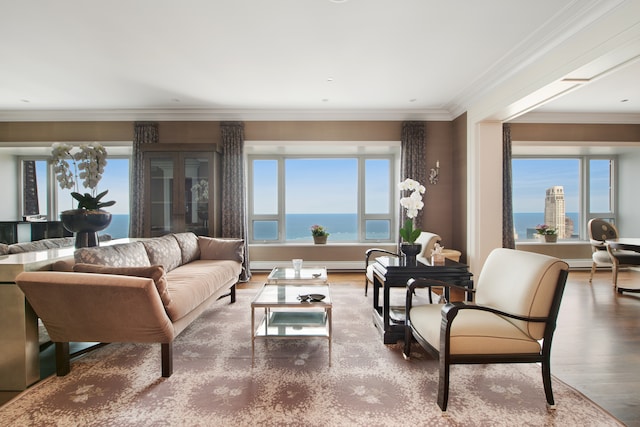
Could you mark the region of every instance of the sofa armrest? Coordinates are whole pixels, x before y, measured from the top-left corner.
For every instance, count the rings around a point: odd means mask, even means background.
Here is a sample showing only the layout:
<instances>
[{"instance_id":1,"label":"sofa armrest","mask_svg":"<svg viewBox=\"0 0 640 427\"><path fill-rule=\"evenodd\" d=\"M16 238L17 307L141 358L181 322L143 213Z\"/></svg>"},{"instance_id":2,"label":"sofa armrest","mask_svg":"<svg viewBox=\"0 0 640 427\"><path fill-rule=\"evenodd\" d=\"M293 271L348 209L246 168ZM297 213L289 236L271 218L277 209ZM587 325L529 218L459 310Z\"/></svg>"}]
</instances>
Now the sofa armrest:
<instances>
[{"instance_id":1,"label":"sofa armrest","mask_svg":"<svg viewBox=\"0 0 640 427\"><path fill-rule=\"evenodd\" d=\"M17 276L16 283L23 292L36 313L42 320L53 342L83 341L92 342L171 342L175 336L173 325L166 313L153 279L147 278L102 274L41 271L43 272L23 272Z\"/></svg>"}]
</instances>

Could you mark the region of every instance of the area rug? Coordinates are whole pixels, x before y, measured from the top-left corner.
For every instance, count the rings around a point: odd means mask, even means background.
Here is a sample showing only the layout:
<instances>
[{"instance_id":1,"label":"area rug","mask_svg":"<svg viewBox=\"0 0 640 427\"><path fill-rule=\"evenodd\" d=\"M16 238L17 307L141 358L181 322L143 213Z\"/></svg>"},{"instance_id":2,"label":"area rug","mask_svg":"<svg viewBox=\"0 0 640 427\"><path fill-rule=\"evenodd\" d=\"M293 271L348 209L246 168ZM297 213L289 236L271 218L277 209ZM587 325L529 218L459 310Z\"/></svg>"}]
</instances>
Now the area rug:
<instances>
[{"instance_id":1,"label":"area rug","mask_svg":"<svg viewBox=\"0 0 640 427\"><path fill-rule=\"evenodd\" d=\"M169 378L160 377L160 345L111 344L73 361L70 374L64 377L50 376L0 408L0 425L9 426L390 426L402 425L425 426L539 426L546 425L579 426L618 426L622 424L579 392L554 378L553 385L557 410L547 410L539 365L458 365L452 367L449 409L443 414L436 404L439 364L414 344L411 361L402 358L402 343L385 346L371 319L371 299L362 296L362 290L346 286L332 285L334 328L332 363L330 367L327 341L319 338L258 341L252 367L250 320L250 302L258 290L240 289L235 305L223 300L217 302L178 337L174 344L174 374Z\"/></svg>"}]
</instances>

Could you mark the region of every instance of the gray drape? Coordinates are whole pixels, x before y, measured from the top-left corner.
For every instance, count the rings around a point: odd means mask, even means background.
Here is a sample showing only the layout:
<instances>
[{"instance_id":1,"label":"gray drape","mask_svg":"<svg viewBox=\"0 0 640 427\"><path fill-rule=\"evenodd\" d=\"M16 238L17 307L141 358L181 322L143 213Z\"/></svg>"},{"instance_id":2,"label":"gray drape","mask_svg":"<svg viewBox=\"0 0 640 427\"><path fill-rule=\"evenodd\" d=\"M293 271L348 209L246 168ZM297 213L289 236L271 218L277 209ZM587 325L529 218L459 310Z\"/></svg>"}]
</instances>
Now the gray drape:
<instances>
[{"instance_id":1,"label":"gray drape","mask_svg":"<svg viewBox=\"0 0 640 427\"><path fill-rule=\"evenodd\" d=\"M134 125L134 134L131 166L130 193L130 218L129 237L144 237L144 179L145 175L143 157L141 147L144 144L159 143L159 137L158 124L154 122L136 122Z\"/></svg>"},{"instance_id":2,"label":"gray drape","mask_svg":"<svg viewBox=\"0 0 640 427\"><path fill-rule=\"evenodd\" d=\"M244 158L243 154L244 144L244 122L221 122L222 160L221 206L222 216L221 233L223 237L244 239L245 258L243 264L244 270L240 277L240 281L248 281L251 276L249 265L246 206L245 191Z\"/></svg>"},{"instance_id":3,"label":"gray drape","mask_svg":"<svg viewBox=\"0 0 640 427\"><path fill-rule=\"evenodd\" d=\"M402 123L401 142L401 177L400 181L410 178L417 181L426 186L427 174L427 169L425 165L425 122L418 122L408 121ZM414 220L414 228L422 228L422 216L420 213ZM402 225L406 219L404 209L400 208L400 225Z\"/></svg>"},{"instance_id":4,"label":"gray drape","mask_svg":"<svg viewBox=\"0 0 640 427\"><path fill-rule=\"evenodd\" d=\"M502 241L502 247L515 249L513 214L512 193L512 156L510 124L503 124L503 218Z\"/></svg>"}]
</instances>

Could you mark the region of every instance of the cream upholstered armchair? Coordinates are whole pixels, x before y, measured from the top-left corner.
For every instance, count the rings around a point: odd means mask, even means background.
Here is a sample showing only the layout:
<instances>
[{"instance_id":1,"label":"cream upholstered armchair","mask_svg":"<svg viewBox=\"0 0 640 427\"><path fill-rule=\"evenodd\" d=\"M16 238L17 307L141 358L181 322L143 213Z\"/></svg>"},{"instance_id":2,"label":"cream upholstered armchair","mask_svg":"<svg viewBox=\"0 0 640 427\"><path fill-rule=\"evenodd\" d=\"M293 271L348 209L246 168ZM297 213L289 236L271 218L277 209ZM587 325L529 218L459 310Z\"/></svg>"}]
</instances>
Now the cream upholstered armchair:
<instances>
[{"instance_id":1,"label":"cream upholstered armchair","mask_svg":"<svg viewBox=\"0 0 640 427\"><path fill-rule=\"evenodd\" d=\"M373 284L373 262L376 257L385 255L395 257L400 257L401 254L378 248L370 248L365 253L365 296L367 295L369 283ZM422 249L420 254L418 254L418 258L423 257L429 257L436 243L440 241L441 237L436 234L428 232L422 232L418 238L417 238L415 243L422 244Z\"/></svg>"},{"instance_id":2,"label":"cream upholstered armchair","mask_svg":"<svg viewBox=\"0 0 640 427\"><path fill-rule=\"evenodd\" d=\"M544 388L548 405L554 407L554 401L551 385L550 358L551 344L556 325L556 320L568 272L568 265L559 259L535 253L501 248L492 251L487 259L476 284L474 303L429 304L412 306L412 296L416 287L453 286L442 282L421 278L412 279L407 286L406 329L404 356L409 358L413 338L430 353L439 359L440 372L437 402L442 411L446 411L449 391L449 368L453 364L520 363L541 363Z\"/></svg>"},{"instance_id":3,"label":"cream upholstered armchair","mask_svg":"<svg viewBox=\"0 0 640 427\"><path fill-rule=\"evenodd\" d=\"M590 275L589 283L591 283L597 266L607 266L612 268L612 283L615 288L618 289L617 283L618 271L620 267L640 265L640 253L626 250L615 250L605 243L606 240L617 239L619 235L618 231L614 224L600 218L594 218L589 221L588 226L588 230L592 251L592 265Z\"/></svg>"}]
</instances>

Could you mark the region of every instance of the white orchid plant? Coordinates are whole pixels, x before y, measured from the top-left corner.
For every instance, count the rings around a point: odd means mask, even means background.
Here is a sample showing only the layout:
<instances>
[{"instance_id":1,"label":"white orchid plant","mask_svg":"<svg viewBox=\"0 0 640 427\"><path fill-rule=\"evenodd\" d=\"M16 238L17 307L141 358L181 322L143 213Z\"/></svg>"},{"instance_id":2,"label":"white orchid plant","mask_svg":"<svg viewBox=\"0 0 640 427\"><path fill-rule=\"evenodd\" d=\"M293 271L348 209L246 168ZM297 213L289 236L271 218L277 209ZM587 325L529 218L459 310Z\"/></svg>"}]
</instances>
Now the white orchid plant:
<instances>
[{"instance_id":1,"label":"white orchid plant","mask_svg":"<svg viewBox=\"0 0 640 427\"><path fill-rule=\"evenodd\" d=\"M423 208L424 204L422 200L423 196L427 189L417 181L408 178L399 184L399 189L404 196L405 192L411 192L408 196L401 197L400 204L406 211L407 220L405 221L404 225L400 230L400 235L405 242L409 244L414 244L416 239L420 236L421 230L416 228L414 230L414 219L418 214L419 211Z\"/></svg>"},{"instance_id":2,"label":"white orchid plant","mask_svg":"<svg viewBox=\"0 0 640 427\"><path fill-rule=\"evenodd\" d=\"M62 143L53 143L52 148L52 156L53 168L56 178L61 189L73 189L71 196L78 201L78 209L95 210L114 205L116 201L101 202L102 198L107 194L108 190L97 194L97 187L102 177L107 161L107 151L100 143L83 144L78 147ZM78 185L81 179L83 187L92 190L83 194L78 193Z\"/></svg>"}]
</instances>

